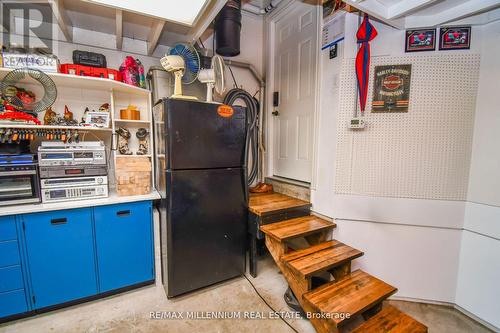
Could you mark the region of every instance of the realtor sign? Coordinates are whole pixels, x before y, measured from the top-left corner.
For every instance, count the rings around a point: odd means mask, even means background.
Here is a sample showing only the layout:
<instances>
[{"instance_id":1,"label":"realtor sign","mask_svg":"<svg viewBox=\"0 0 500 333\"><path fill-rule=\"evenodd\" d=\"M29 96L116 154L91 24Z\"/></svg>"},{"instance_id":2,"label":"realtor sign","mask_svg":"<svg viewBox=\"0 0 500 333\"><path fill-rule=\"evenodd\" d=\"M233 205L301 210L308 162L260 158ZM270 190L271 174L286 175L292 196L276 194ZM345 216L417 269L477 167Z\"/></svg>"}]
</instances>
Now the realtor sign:
<instances>
[{"instance_id":1,"label":"realtor sign","mask_svg":"<svg viewBox=\"0 0 500 333\"><path fill-rule=\"evenodd\" d=\"M372 113L383 112L408 112L410 86L411 74L411 64L406 64L404 65L395 65L377 66L375 67L374 88L374 93L372 103Z\"/></svg>"}]
</instances>

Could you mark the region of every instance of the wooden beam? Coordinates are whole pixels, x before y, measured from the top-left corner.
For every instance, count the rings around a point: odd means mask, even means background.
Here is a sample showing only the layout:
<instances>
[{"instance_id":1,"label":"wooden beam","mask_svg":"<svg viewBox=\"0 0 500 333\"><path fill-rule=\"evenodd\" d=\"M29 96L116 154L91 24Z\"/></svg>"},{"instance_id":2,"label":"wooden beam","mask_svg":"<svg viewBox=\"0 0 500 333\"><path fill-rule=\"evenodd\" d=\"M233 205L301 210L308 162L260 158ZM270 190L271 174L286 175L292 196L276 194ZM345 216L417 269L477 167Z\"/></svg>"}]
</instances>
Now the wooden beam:
<instances>
[{"instance_id":1,"label":"wooden beam","mask_svg":"<svg viewBox=\"0 0 500 333\"><path fill-rule=\"evenodd\" d=\"M397 29L402 29L404 26L404 19L388 19L388 9L383 5L376 0L366 0L361 2L354 0L344 0L344 2L353 7L383 22L384 23Z\"/></svg>"},{"instance_id":2,"label":"wooden beam","mask_svg":"<svg viewBox=\"0 0 500 333\"><path fill-rule=\"evenodd\" d=\"M437 1L438 0L407 0L396 3L388 8L388 14L387 19L395 19L407 15L420 9Z\"/></svg>"},{"instance_id":3,"label":"wooden beam","mask_svg":"<svg viewBox=\"0 0 500 333\"><path fill-rule=\"evenodd\" d=\"M475 15L462 19L456 21L450 22L450 24L457 25L472 25L470 26L479 25L484 25L496 21L500 20L500 8L498 8L487 12Z\"/></svg>"},{"instance_id":4,"label":"wooden beam","mask_svg":"<svg viewBox=\"0 0 500 333\"><path fill-rule=\"evenodd\" d=\"M73 27L71 21L67 15L66 10L65 12L64 4L63 0L48 0L59 27L63 33L67 42L73 42Z\"/></svg>"},{"instance_id":5,"label":"wooden beam","mask_svg":"<svg viewBox=\"0 0 500 333\"><path fill-rule=\"evenodd\" d=\"M121 51L123 44L123 13L121 9L116 9L115 15L116 29L116 48Z\"/></svg>"},{"instance_id":6,"label":"wooden beam","mask_svg":"<svg viewBox=\"0 0 500 333\"><path fill-rule=\"evenodd\" d=\"M148 44L147 49L148 55L152 55L156 48L163 29L165 22L164 20L156 20L153 25L150 31L148 38Z\"/></svg>"},{"instance_id":7,"label":"wooden beam","mask_svg":"<svg viewBox=\"0 0 500 333\"><path fill-rule=\"evenodd\" d=\"M459 20L497 8L500 8L500 2L497 0L469 0L469 1L432 15L424 16L410 16L406 18L406 28L430 27L437 26Z\"/></svg>"},{"instance_id":8,"label":"wooden beam","mask_svg":"<svg viewBox=\"0 0 500 333\"><path fill-rule=\"evenodd\" d=\"M220 11L224 6L228 0L217 0L215 1L210 1L202 11L202 12L195 22L187 38L187 42L191 43L195 43L200 37L204 33Z\"/></svg>"}]
</instances>

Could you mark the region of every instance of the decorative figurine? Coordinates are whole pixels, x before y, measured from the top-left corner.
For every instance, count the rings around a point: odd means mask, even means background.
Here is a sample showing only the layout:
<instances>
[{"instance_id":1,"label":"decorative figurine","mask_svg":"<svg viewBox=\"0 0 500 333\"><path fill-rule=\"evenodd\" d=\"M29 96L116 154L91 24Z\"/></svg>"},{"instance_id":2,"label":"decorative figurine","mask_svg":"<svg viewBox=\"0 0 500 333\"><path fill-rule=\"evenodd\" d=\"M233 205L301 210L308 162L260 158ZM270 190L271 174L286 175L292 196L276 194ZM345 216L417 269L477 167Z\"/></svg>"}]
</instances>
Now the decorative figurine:
<instances>
[{"instance_id":1,"label":"decorative figurine","mask_svg":"<svg viewBox=\"0 0 500 333\"><path fill-rule=\"evenodd\" d=\"M110 105L108 104L110 103L104 103L106 104L102 104L99 108L99 112L109 112Z\"/></svg>"},{"instance_id":2,"label":"decorative figurine","mask_svg":"<svg viewBox=\"0 0 500 333\"><path fill-rule=\"evenodd\" d=\"M69 109L67 105L65 105L64 110L64 120L67 122L72 122L73 120L73 114Z\"/></svg>"},{"instance_id":3,"label":"decorative figurine","mask_svg":"<svg viewBox=\"0 0 500 333\"><path fill-rule=\"evenodd\" d=\"M88 107L86 107L83 114L81 121L81 123L86 123L86 121L87 115L90 111Z\"/></svg>"},{"instance_id":4,"label":"decorative figurine","mask_svg":"<svg viewBox=\"0 0 500 333\"><path fill-rule=\"evenodd\" d=\"M129 140L131 136L131 134L129 130L125 128L121 127L120 127L115 131L118 135L118 151L123 155L132 155L132 152L130 151L129 144Z\"/></svg>"},{"instance_id":5,"label":"decorative figurine","mask_svg":"<svg viewBox=\"0 0 500 333\"><path fill-rule=\"evenodd\" d=\"M53 111L51 107L50 107L45 111L44 120L44 125L52 125L56 123L57 121L57 116L56 112Z\"/></svg>"},{"instance_id":6,"label":"decorative figurine","mask_svg":"<svg viewBox=\"0 0 500 333\"><path fill-rule=\"evenodd\" d=\"M136 154L139 155L147 155L148 153L148 146L149 146L148 142L149 132L144 128L139 128L136 133L136 136L139 140L139 148Z\"/></svg>"}]
</instances>

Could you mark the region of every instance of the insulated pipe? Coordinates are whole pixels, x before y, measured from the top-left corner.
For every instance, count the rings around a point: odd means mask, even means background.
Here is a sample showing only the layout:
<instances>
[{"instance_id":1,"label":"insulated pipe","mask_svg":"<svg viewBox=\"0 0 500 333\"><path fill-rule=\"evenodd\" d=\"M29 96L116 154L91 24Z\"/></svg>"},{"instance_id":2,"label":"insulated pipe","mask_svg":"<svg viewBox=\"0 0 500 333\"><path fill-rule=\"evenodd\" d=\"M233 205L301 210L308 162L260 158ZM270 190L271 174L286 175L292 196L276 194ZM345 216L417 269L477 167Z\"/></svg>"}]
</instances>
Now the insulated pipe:
<instances>
[{"instance_id":1,"label":"insulated pipe","mask_svg":"<svg viewBox=\"0 0 500 333\"><path fill-rule=\"evenodd\" d=\"M224 59L225 65L232 66L242 68L249 70L252 75L260 85L259 102L259 150L261 154L261 158L257 160L259 160L258 181L261 182L263 181L264 169L264 154L266 151L264 144L264 134L263 136L264 130L265 108L266 103L265 96L265 82L264 78L263 78L252 64L236 61L229 59Z\"/></svg>"}]
</instances>

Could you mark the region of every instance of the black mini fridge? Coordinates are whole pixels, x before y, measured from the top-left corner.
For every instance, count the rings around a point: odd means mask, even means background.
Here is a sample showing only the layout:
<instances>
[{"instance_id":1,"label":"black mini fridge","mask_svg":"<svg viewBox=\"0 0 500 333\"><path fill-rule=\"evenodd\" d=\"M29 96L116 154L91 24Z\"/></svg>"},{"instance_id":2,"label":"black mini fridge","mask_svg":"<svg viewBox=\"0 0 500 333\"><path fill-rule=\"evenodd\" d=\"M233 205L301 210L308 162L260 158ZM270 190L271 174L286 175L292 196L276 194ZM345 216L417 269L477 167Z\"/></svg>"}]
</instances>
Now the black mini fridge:
<instances>
[{"instance_id":1,"label":"black mini fridge","mask_svg":"<svg viewBox=\"0 0 500 333\"><path fill-rule=\"evenodd\" d=\"M224 106L220 104L167 98L159 101L154 108L155 147L156 151L156 186L161 195L160 212L160 229L163 283L168 297L172 297L241 275L245 268L245 252L248 205L247 169L245 164L247 131L246 112L245 108Z\"/></svg>"}]
</instances>

